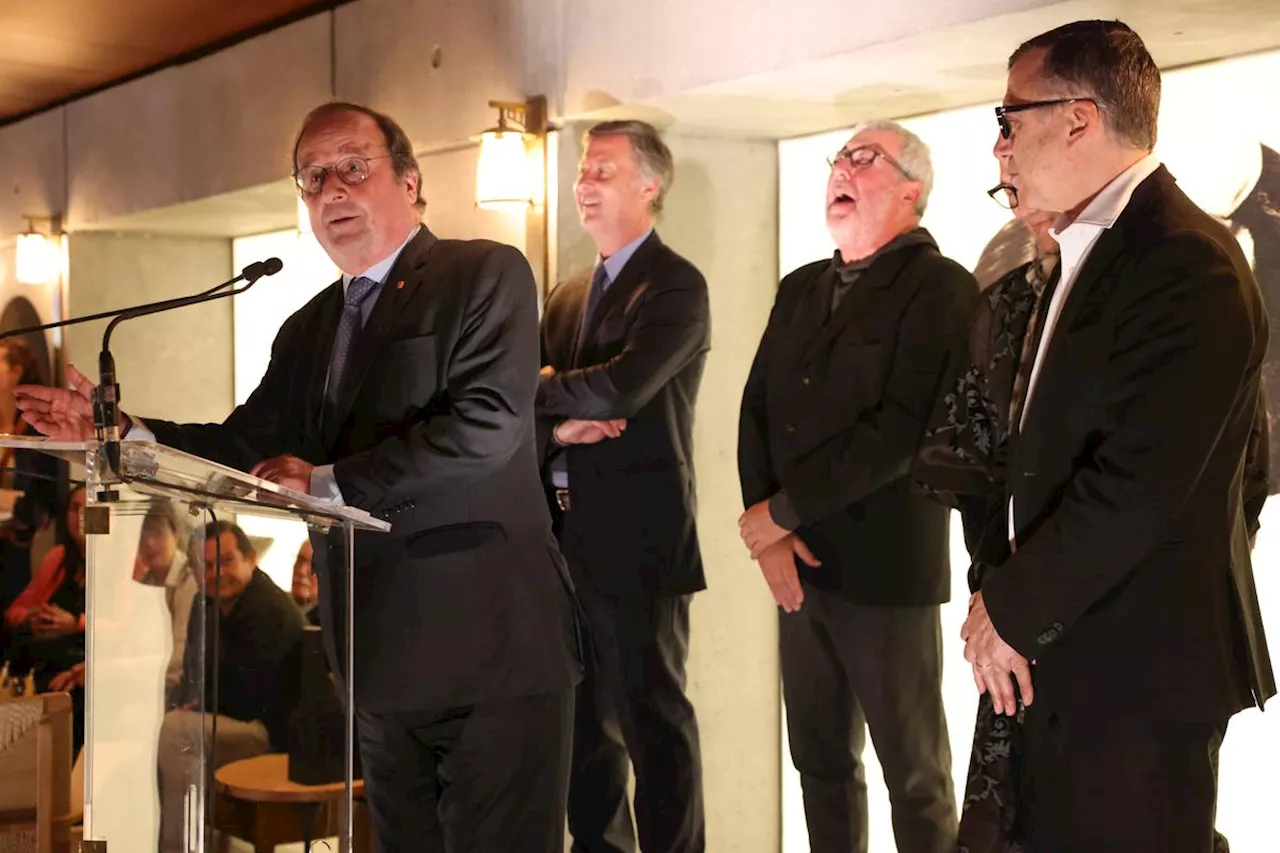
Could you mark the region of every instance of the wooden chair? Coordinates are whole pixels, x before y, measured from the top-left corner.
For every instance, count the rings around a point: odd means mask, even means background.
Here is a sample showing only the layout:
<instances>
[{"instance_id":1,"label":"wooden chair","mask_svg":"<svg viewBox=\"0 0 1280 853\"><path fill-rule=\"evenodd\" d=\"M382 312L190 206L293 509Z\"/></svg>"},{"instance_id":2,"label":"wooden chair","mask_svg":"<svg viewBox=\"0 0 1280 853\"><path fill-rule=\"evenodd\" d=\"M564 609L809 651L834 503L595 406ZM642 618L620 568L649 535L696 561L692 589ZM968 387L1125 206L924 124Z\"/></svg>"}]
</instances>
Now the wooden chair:
<instances>
[{"instance_id":1,"label":"wooden chair","mask_svg":"<svg viewBox=\"0 0 1280 853\"><path fill-rule=\"evenodd\" d=\"M70 696L63 692L8 699L0 703L0 849L34 851L38 853L69 853L71 774L72 704Z\"/></svg>"}]
</instances>

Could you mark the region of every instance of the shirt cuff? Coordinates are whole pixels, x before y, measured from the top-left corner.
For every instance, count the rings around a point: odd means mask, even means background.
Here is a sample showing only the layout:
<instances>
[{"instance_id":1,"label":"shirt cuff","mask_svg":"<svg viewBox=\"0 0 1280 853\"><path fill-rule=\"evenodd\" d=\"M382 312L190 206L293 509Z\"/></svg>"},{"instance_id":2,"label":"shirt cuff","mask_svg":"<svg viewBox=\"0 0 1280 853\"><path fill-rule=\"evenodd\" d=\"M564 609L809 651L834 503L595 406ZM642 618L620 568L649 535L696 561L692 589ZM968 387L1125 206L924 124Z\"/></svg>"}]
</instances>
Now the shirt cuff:
<instances>
[{"instance_id":1,"label":"shirt cuff","mask_svg":"<svg viewBox=\"0 0 1280 853\"><path fill-rule=\"evenodd\" d=\"M790 532L800 527L800 520L786 492L782 490L773 495L768 502L769 513L773 522L780 527Z\"/></svg>"},{"instance_id":2,"label":"shirt cuff","mask_svg":"<svg viewBox=\"0 0 1280 853\"><path fill-rule=\"evenodd\" d=\"M121 440L156 442L156 436L146 425L144 421L137 417L129 416L131 423L127 435Z\"/></svg>"},{"instance_id":3,"label":"shirt cuff","mask_svg":"<svg viewBox=\"0 0 1280 853\"><path fill-rule=\"evenodd\" d=\"M311 474L309 492L314 497L331 502L338 506L346 506L335 476L333 465L322 465L314 468Z\"/></svg>"}]
</instances>

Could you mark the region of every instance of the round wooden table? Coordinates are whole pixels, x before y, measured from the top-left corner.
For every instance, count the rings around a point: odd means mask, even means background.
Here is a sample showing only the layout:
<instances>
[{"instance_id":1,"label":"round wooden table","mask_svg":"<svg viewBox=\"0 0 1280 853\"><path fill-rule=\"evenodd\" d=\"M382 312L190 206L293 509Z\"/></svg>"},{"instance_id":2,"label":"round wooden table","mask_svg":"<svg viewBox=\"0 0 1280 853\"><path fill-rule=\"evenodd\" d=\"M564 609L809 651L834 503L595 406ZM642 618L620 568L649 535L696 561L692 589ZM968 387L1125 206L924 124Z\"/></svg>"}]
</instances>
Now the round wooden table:
<instances>
[{"instance_id":1,"label":"round wooden table","mask_svg":"<svg viewBox=\"0 0 1280 853\"><path fill-rule=\"evenodd\" d=\"M238 830L253 836L248 839L259 853L270 853L277 844L303 841L305 849L310 850L315 812L318 807L337 805L344 796L346 786L342 782L319 785L301 785L288 780L288 758L286 754L272 753L230 763L216 770L215 779L220 792L236 804ZM353 780L353 796L362 796L364 786L362 780ZM326 825L339 823L337 810Z\"/></svg>"}]
</instances>

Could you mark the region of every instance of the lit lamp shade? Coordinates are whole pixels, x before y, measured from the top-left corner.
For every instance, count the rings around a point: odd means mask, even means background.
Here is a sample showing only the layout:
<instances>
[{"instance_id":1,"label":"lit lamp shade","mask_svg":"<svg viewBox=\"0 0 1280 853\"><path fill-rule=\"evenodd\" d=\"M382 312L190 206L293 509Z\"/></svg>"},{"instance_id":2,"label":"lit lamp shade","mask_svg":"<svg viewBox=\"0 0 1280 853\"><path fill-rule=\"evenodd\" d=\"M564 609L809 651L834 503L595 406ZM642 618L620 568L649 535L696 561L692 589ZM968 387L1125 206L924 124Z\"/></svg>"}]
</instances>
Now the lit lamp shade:
<instances>
[{"instance_id":1,"label":"lit lamp shade","mask_svg":"<svg viewBox=\"0 0 1280 853\"><path fill-rule=\"evenodd\" d=\"M533 200L529 191L532 184L529 173L529 162L523 134L516 131L487 131L482 134L476 182L477 206L486 209L496 209L529 206Z\"/></svg>"},{"instance_id":2,"label":"lit lamp shade","mask_svg":"<svg viewBox=\"0 0 1280 853\"><path fill-rule=\"evenodd\" d=\"M16 249L16 277L19 282L32 285L50 285L58 280L62 262L59 239L32 232L19 234Z\"/></svg>"}]
</instances>

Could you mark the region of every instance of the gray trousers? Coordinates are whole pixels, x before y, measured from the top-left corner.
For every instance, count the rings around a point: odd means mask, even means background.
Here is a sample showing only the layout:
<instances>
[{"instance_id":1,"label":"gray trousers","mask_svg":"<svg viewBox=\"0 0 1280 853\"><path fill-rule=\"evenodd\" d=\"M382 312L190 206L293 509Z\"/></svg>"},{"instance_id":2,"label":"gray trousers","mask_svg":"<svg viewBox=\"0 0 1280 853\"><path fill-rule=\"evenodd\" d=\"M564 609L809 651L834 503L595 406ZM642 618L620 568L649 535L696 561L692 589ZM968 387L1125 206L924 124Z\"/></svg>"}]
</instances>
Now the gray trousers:
<instances>
[{"instance_id":1,"label":"gray trousers","mask_svg":"<svg viewBox=\"0 0 1280 853\"><path fill-rule=\"evenodd\" d=\"M160 805L159 853L185 853L184 836L187 792L192 785L201 790L199 745L202 735L205 741L207 761L214 761L211 748L213 716L189 711L176 710L166 713L161 726L158 748L158 773ZM218 715L216 766L267 753L270 749L267 731L261 721L245 722ZM212 765L206 783L212 784Z\"/></svg>"},{"instance_id":2,"label":"gray trousers","mask_svg":"<svg viewBox=\"0 0 1280 853\"><path fill-rule=\"evenodd\" d=\"M803 608L795 614L780 614L780 653L792 761L800 774L811 853L865 853L869 846L865 775L861 758L868 729L884 772L891 804L894 834L899 853L952 853L957 840L957 816L950 749L941 694L941 634L939 606L889 607L859 605L805 584Z\"/></svg>"}]
</instances>

